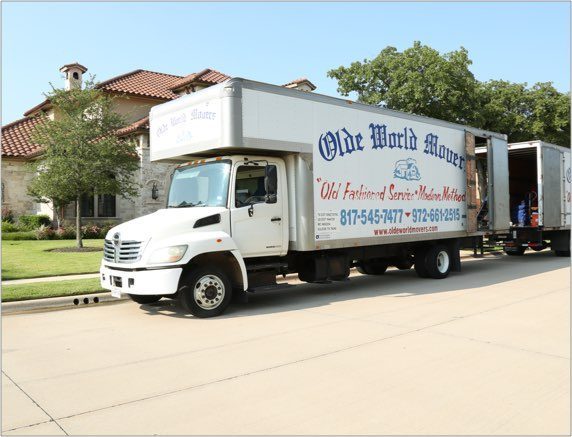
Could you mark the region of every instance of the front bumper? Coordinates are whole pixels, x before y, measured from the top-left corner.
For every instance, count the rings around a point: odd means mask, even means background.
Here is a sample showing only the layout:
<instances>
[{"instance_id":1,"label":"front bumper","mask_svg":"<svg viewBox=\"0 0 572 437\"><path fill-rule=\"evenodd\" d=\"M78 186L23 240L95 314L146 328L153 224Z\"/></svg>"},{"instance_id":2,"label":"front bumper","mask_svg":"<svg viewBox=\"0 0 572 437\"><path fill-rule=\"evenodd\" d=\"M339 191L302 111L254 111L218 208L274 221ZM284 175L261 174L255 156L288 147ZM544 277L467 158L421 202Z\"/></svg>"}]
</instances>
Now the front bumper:
<instances>
[{"instance_id":1,"label":"front bumper","mask_svg":"<svg viewBox=\"0 0 572 437\"><path fill-rule=\"evenodd\" d=\"M167 295L176 293L177 291L182 268L172 268L148 270L128 271L118 270L102 265L100 269L100 284L105 289L115 292L138 295Z\"/></svg>"}]
</instances>

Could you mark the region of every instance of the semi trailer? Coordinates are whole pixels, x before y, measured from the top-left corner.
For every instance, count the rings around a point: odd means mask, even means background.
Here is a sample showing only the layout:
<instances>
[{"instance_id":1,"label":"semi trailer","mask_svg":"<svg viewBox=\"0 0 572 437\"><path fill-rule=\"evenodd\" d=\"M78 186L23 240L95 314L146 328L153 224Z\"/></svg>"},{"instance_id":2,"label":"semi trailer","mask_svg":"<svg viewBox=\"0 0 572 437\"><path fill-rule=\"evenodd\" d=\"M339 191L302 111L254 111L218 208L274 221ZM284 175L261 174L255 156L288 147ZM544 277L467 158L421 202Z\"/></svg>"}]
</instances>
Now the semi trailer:
<instances>
[{"instance_id":1,"label":"semi trailer","mask_svg":"<svg viewBox=\"0 0 572 437\"><path fill-rule=\"evenodd\" d=\"M530 141L508 144L510 229L508 234L492 235L491 240L500 241L506 254L513 256L522 256L528 248L537 251L549 248L558 256L570 256L571 194L572 175L571 170L570 149L541 141ZM487 152L485 148L477 148L477 159L483 159ZM487 209L486 199L481 205L480 214L482 217Z\"/></svg>"},{"instance_id":2,"label":"semi trailer","mask_svg":"<svg viewBox=\"0 0 572 437\"><path fill-rule=\"evenodd\" d=\"M165 207L156 212L116 226L107 233L101 269L101 285L115 296L127 294L138 303L152 303L164 297L176 298L196 317L221 315L233 297L244 300L250 292L276 287L276 276L297 273L300 280L314 283L347 280L352 266L368 275L382 275L390 265L405 270L413 267L420 278L442 279L461 268L460 250L487 234L508 234L510 217L507 137L503 134L312 93L236 78L152 108L150 115L150 155L152 161L176 162ZM488 207L485 221L479 215L478 188L486 187ZM486 161L487 172L478 172L476 149Z\"/></svg>"}]
</instances>

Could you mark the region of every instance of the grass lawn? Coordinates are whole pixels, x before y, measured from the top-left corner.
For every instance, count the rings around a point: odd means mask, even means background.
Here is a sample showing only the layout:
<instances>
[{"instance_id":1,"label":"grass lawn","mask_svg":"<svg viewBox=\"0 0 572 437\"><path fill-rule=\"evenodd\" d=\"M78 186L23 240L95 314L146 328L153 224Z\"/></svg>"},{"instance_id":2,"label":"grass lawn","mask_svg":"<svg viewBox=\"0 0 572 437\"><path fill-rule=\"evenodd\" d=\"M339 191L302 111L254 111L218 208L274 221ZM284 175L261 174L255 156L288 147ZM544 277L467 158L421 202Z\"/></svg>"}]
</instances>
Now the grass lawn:
<instances>
[{"instance_id":1,"label":"grass lawn","mask_svg":"<svg viewBox=\"0 0 572 437\"><path fill-rule=\"evenodd\" d=\"M2 240L2 280L17 279L85 273L98 273L103 251L79 253L68 253L48 252L49 249L65 247L74 247L75 240L46 240L12 241ZM97 240L84 240L84 246L103 248L103 239Z\"/></svg>"},{"instance_id":2,"label":"grass lawn","mask_svg":"<svg viewBox=\"0 0 572 437\"><path fill-rule=\"evenodd\" d=\"M70 280L55 282L45 282L26 284L2 286L2 301L6 302L54 297L67 296L105 291L101 288L98 277L92 279Z\"/></svg>"}]
</instances>

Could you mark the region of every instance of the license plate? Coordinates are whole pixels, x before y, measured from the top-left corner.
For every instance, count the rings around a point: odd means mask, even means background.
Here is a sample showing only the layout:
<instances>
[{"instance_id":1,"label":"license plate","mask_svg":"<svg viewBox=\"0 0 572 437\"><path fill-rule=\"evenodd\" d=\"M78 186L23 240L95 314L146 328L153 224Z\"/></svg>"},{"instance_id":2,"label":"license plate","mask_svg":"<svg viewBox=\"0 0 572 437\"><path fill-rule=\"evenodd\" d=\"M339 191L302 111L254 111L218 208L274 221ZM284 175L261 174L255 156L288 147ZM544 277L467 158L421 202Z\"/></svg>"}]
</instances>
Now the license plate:
<instances>
[{"instance_id":1,"label":"license plate","mask_svg":"<svg viewBox=\"0 0 572 437\"><path fill-rule=\"evenodd\" d=\"M122 296L121 290L113 288L111 291L111 296L117 298L121 298Z\"/></svg>"}]
</instances>

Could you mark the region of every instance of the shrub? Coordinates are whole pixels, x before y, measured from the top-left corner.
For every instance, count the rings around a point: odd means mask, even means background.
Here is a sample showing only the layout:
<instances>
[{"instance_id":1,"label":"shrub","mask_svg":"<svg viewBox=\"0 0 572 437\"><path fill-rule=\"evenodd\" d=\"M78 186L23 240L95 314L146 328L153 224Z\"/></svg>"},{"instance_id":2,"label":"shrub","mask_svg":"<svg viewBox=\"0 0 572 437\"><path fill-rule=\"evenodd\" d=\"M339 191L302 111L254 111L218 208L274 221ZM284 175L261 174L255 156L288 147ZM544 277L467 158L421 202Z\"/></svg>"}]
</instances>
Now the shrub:
<instances>
[{"instance_id":1,"label":"shrub","mask_svg":"<svg viewBox=\"0 0 572 437\"><path fill-rule=\"evenodd\" d=\"M117 226L117 223L109 222L102 224L99 238L100 238L104 239L111 228Z\"/></svg>"},{"instance_id":2,"label":"shrub","mask_svg":"<svg viewBox=\"0 0 572 437\"><path fill-rule=\"evenodd\" d=\"M101 232L101 228L99 225L93 224L89 224L87 225L82 227L82 234L84 238L89 239L94 239L101 238L100 236Z\"/></svg>"},{"instance_id":3,"label":"shrub","mask_svg":"<svg viewBox=\"0 0 572 437\"><path fill-rule=\"evenodd\" d=\"M19 217L18 221L21 227L22 228L28 230L34 230L39 228L42 226L47 226L51 225L51 218L47 215L23 215Z\"/></svg>"},{"instance_id":4,"label":"shrub","mask_svg":"<svg viewBox=\"0 0 572 437\"><path fill-rule=\"evenodd\" d=\"M67 226L69 227L63 227L56 230L55 232L58 239L75 239L76 237L75 227L71 226Z\"/></svg>"},{"instance_id":5,"label":"shrub","mask_svg":"<svg viewBox=\"0 0 572 437\"><path fill-rule=\"evenodd\" d=\"M52 228L44 225L42 225L35 231L36 239L41 240L51 240L57 238L56 233Z\"/></svg>"},{"instance_id":6,"label":"shrub","mask_svg":"<svg viewBox=\"0 0 572 437\"><path fill-rule=\"evenodd\" d=\"M2 240L8 241L8 240L12 241L27 240L37 240L35 231L24 231L20 232L2 233Z\"/></svg>"},{"instance_id":7,"label":"shrub","mask_svg":"<svg viewBox=\"0 0 572 437\"><path fill-rule=\"evenodd\" d=\"M2 233L9 233L16 232L20 230L18 226L15 224L11 222L7 221L2 221L2 228L1 226Z\"/></svg>"},{"instance_id":8,"label":"shrub","mask_svg":"<svg viewBox=\"0 0 572 437\"><path fill-rule=\"evenodd\" d=\"M3 206L1 210L1 216L2 222L5 222L14 223L14 214L12 210L5 206Z\"/></svg>"}]
</instances>

